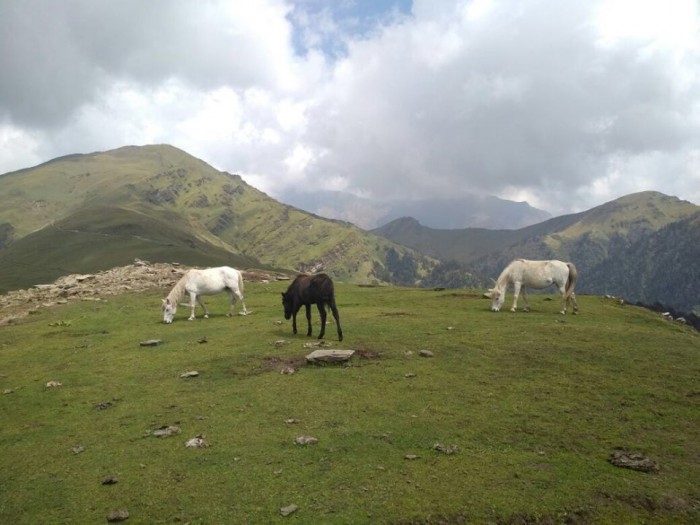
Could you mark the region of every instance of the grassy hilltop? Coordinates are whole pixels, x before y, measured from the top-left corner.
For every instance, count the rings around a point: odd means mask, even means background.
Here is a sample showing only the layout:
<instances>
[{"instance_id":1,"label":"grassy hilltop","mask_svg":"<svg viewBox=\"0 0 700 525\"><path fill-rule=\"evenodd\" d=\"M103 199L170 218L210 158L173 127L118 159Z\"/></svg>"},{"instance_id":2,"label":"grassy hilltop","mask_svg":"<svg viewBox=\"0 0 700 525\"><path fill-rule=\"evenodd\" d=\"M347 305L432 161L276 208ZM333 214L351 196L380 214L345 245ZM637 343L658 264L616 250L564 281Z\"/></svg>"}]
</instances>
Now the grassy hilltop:
<instances>
[{"instance_id":1,"label":"grassy hilltop","mask_svg":"<svg viewBox=\"0 0 700 525\"><path fill-rule=\"evenodd\" d=\"M160 300L166 289L118 296L99 302L79 302L46 309L0 331L0 410L3 424L0 430L0 522L18 524L55 523L104 523L110 511L128 508L130 524L177 523L431 524L444 523L691 523L700 521L700 335L688 327L664 320L657 314L593 296L580 296L581 315L563 317L545 295L533 296L531 313L491 313L479 293L361 286L337 282L337 297L346 340L338 344L332 324L326 332L334 347L358 350L348 366L306 366L304 343L316 340L292 335L290 323L283 321L279 295L287 283L247 283L248 317L226 318L225 295L209 298L211 319L188 322L182 310L173 325L160 324ZM647 473L615 467L607 461L617 446L643 455L658 464L658 472ZM178 425L181 435L157 438L151 432L164 425ZM210 448L186 449L185 441L202 433ZM300 434L318 438L318 444L302 446L293 442ZM163 339L161 346L141 347L140 340ZM284 519L279 509L294 504L299 509ZM185 379L179 375L195 369L200 377ZM292 376L280 373L290 366L297 370ZM118 478L117 484L101 484L108 477ZM423 349L433 351L433 357L420 357ZM47 389L48 381L58 381L63 385Z\"/></svg>"},{"instance_id":2,"label":"grassy hilltop","mask_svg":"<svg viewBox=\"0 0 700 525\"><path fill-rule=\"evenodd\" d=\"M283 268L292 271L326 271L341 279L357 282L394 282L403 262L414 271L403 284L412 285L436 264L435 260L343 222L325 219L281 203L249 185L239 176L220 171L179 149L167 145L126 146L110 151L58 158L41 165L0 176L0 291L12 290L52 281L64 274L94 272L130 263L136 258L159 262L178 262L200 266L227 265L242 267Z\"/></svg>"}]
</instances>

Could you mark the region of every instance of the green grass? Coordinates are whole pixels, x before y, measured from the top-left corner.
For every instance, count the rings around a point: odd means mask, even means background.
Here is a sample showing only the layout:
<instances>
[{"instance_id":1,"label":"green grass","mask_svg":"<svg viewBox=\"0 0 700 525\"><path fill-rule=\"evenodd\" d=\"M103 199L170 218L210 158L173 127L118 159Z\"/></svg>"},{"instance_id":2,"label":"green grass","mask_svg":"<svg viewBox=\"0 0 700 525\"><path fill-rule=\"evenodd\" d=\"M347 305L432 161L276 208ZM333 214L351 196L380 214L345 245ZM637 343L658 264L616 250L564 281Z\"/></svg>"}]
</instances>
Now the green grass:
<instances>
[{"instance_id":1,"label":"green grass","mask_svg":"<svg viewBox=\"0 0 700 525\"><path fill-rule=\"evenodd\" d=\"M0 390L13 389L0 397L0 523L103 523L111 509L128 508L131 523L388 523L690 523L700 521L700 394L700 335L692 329L662 320L658 314L595 297L580 297L581 316L558 316L558 304L533 295L531 313L491 313L477 293L336 285L345 341L337 343L332 322L326 334L335 347L362 351L346 366L301 366L295 375L280 375L282 365L304 363L306 336L291 334L291 323L283 320L279 295L286 283L247 283L246 302L253 315L227 319L224 295L207 300L213 317L188 323L183 308L171 326L160 324L160 291L44 309L17 325L0 328ZM662 468L656 475L615 468L606 460L616 446L653 457ZM163 440L149 435L148 431L176 423L183 433ZM212 447L187 450L185 440L203 433ZM317 445L297 446L292 440L303 433L319 438ZM456 454L448 455L432 450L435 443L458 446ZM278 509L294 503L300 509L284 519ZM140 347L140 340L164 339L159 347ZM116 475L118 484L103 487L101 479ZM180 379L180 373L199 370L198 378ZM112 408L96 411L94 404L112 402ZM61 388L45 388L50 380L61 381ZM420 349L432 350L434 357L419 357ZM300 334L305 334L305 318L299 315ZM314 333L318 334L318 314L313 311ZM86 449L78 455L70 450L78 444Z\"/></svg>"}]
</instances>

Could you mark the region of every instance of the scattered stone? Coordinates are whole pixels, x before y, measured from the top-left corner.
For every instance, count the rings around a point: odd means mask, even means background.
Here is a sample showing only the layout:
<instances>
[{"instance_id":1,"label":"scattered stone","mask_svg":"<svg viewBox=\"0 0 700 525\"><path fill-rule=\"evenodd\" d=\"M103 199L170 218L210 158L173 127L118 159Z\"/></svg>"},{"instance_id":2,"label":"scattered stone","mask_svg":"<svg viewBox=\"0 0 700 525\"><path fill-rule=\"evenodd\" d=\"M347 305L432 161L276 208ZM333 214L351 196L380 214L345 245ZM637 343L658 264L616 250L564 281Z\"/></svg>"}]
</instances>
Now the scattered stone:
<instances>
[{"instance_id":1,"label":"scattered stone","mask_svg":"<svg viewBox=\"0 0 700 525\"><path fill-rule=\"evenodd\" d=\"M199 344L203 344L208 343L207 337L206 336L201 338L198 341Z\"/></svg>"},{"instance_id":2,"label":"scattered stone","mask_svg":"<svg viewBox=\"0 0 700 525\"><path fill-rule=\"evenodd\" d=\"M198 371L189 371L184 373L179 376L181 378L188 378L197 377L200 375Z\"/></svg>"},{"instance_id":3,"label":"scattered stone","mask_svg":"<svg viewBox=\"0 0 700 525\"><path fill-rule=\"evenodd\" d=\"M163 343L163 340L157 339L150 339L152 340L148 340L142 341L140 342L140 346L144 347L149 346L157 346Z\"/></svg>"},{"instance_id":4,"label":"scattered stone","mask_svg":"<svg viewBox=\"0 0 700 525\"><path fill-rule=\"evenodd\" d=\"M422 357L433 357L434 355L434 353L432 351L423 349L425 350L419 350L419 355Z\"/></svg>"},{"instance_id":5,"label":"scattered stone","mask_svg":"<svg viewBox=\"0 0 700 525\"><path fill-rule=\"evenodd\" d=\"M118 483L118 478L114 476L108 476L103 479L101 483L103 485L112 485Z\"/></svg>"},{"instance_id":6,"label":"scattered stone","mask_svg":"<svg viewBox=\"0 0 700 525\"><path fill-rule=\"evenodd\" d=\"M85 451L85 448L81 445L77 445L71 449L74 454L79 454Z\"/></svg>"},{"instance_id":7,"label":"scattered stone","mask_svg":"<svg viewBox=\"0 0 700 525\"><path fill-rule=\"evenodd\" d=\"M303 344L303 347L308 349L312 348L329 347L333 346L333 342L320 341L317 341L313 342L308 342Z\"/></svg>"},{"instance_id":8,"label":"scattered stone","mask_svg":"<svg viewBox=\"0 0 700 525\"><path fill-rule=\"evenodd\" d=\"M288 344L288 341L283 339L282 340L278 340L274 342L274 346L278 348Z\"/></svg>"},{"instance_id":9,"label":"scattered stone","mask_svg":"<svg viewBox=\"0 0 700 525\"><path fill-rule=\"evenodd\" d=\"M306 357L307 362L312 363L330 363L347 361L355 354L354 350L323 350L319 349L309 354Z\"/></svg>"},{"instance_id":10,"label":"scattered stone","mask_svg":"<svg viewBox=\"0 0 700 525\"><path fill-rule=\"evenodd\" d=\"M452 326L448 326L447 329L449 331L451 331L455 329L456 328Z\"/></svg>"},{"instance_id":11,"label":"scattered stone","mask_svg":"<svg viewBox=\"0 0 700 525\"><path fill-rule=\"evenodd\" d=\"M57 321L55 322L49 323L48 326L55 327L67 327L71 326L71 321ZM42 306L44 306L49 307L54 305L52 304L46 304Z\"/></svg>"},{"instance_id":12,"label":"scattered stone","mask_svg":"<svg viewBox=\"0 0 700 525\"><path fill-rule=\"evenodd\" d=\"M405 376L407 378L413 378L417 376L416 373L412 372L408 372L410 373L406 373Z\"/></svg>"},{"instance_id":13,"label":"scattered stone","mask_svg":"<svg viewBox=\"0 0 700 525\"><path fill-rule=\"evenodd\" d=\"M129 518L129 514L128 510L124 509L112 511L107 516L107 522L119 522L127 520Z\"/></svg>"},{"instance_id":14,"label":"scattered stone","mask_svg":"<svg viewBox=\"0 0 700 525\"><path fill-rule=\"evenodd\" d=\"M112 407L114 403L110 402L103 402L93 405L93 409L96 410L104 410Z\"/></svg>"},{"instance_id":15,"label":"scattered stone","mask_svg":"<svg viewBox=\"0 0 700 525\"><path fill-rule=\"evenodd\" d=\"M188 448L207 448L211 445L206 441L204 434L200 434L188 440L185 445Z\"/></svg>"},{"instance_id":16,"label":"scattered stone","mask_svg":"<svg viewBox=\"0 0 700 525\"><path fill-rule=\"evenodd\" d=\"M439 452L443 453L447 455L451 455L458 451L458 447L455 445L443 445L439 443L436 443L433 447L433 449Z\"/></svg>"},{"instance_id":17,"label":"scattered stone","mask_svg":"<svg viewBox=\"0 0 700 525\"><path fill-rule=\"evenodd\" d=\"M45 384L46 388L54 388L62 386L62 383L61 383L57 381L50 381Z\"/></svg>"},{"instance_id":18,"label":"scattered stone","mask_svg":"<svg viewBox=\"0 0 700 525\"><path fill-rule=\"evenodd\" d=\"M296 371L297 370L293 367L289 366L288 367L284 367L280 372L280 374L285 375L293 375Z\"/></svg>"},{"instance_id":19,"label":"scattered stone","mask_svg":"<svg viewBox=\"0 0 700 525\"><path fill-rule=\"evenodd\" d=\"M177 426L171 425L165 425L153 431L152 434L153 436L161 438L166 438L171 436L176 435L181 433L181 429Z\"/></svg>"},{"instance_id":20,"label":"scattered stone","mask_svg":"<svg viewBox=\"0 0 700 525\"><path fill-rule=\"evenodd\" d=\"M406 454L404 457L404 459L409 460L416 460L420 457L414 454Z\"/></svg>"},{"instance_id":21,"label":"scattered stone","mask_svg":"<svg viewBox=\"0 0 700 525\"><path fill-rule=\"evenodd\" d=\"M12 389L5 389L3 392L3 394L8 395L6 394L11 394L15 391Z\"/></svg>"},{"instance_id":22,"label":"scattered stone","mask_svg":"<svg viewBox=\"0 0 700 525\"><path fill-rule=\"evenodd\" d=\"M291 418L284 421L286 422L284 423L289 424L296 424L300 423L300 421L299 419Z\"/></svg>"},{"instance_id":23,"label":"scattered stone","mask_svg":"<svg viewBox=\"0 0 700 525\"><path fill-rule=\"evenodd\" d=\"M659 471L659 466L656 462L645 456L639 453L632 453L624 449L619 448L614 450L608 459L608 462L615 466L648 473L654 473Z\"/></svg>"},{"instance_id":24,"label":"scattered stone","mask_svg":"<svg viewBox=\"0 0 700 525\"><path fill-rule=\"evenodd\" d=\"M288 516L292 514L298 510L299 508L297 505L293 504L288 506L280 508L280 514L284 517Z\"/></svg>"},{"instance_id":25,"label":"scattered stone","mask_svg":"<svg viewBox=\"0 0 700 525\"><path fill-rule=\"evenodd\" d=\"M294 439L295 444L302 445L310 445L318 443L318 439L314 437L306 435L301 435Z\"/></svg>"}]
</instances>

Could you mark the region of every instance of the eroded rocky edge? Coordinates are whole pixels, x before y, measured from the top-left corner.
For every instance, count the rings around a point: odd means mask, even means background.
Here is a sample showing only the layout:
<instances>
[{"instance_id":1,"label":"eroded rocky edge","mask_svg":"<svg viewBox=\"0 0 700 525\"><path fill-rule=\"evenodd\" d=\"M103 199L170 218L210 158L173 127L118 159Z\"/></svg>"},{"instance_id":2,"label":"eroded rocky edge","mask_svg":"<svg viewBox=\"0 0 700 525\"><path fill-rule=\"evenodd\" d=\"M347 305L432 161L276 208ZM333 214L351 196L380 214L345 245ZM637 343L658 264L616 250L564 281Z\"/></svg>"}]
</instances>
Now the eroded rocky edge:
<instances>
[{"instance_id":1,"label":"eroded rocky edge","mask_svg":"<svg viewBox=\"0 0 700 525\"><path fill-rule=\"evenodd\" d=\"M139 292L156 287L167 293L187 271L193 267L175 263L151 263L137 259L132 265L118 267L92 274L73 274L61 277L50 284L38 284L29 289L10 291L0 296L0 326L11 324L40 309L68 303L72 301L101 301L111 296ZM264 270L251 269L242 270L245 282L258 282L288 279L286 275Z\"/></svg>"}]
</instances>

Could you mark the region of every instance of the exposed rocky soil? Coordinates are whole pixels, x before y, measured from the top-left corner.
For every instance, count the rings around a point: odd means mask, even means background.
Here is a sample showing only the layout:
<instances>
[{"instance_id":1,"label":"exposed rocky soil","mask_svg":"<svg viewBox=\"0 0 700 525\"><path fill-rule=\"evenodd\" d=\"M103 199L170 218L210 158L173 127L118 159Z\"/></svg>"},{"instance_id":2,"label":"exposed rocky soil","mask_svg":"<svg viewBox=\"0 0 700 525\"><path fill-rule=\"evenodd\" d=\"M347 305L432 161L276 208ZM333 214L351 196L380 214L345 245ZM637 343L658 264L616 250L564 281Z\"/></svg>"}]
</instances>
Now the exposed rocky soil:
<instances>
[{"instance_id":1,"label":"exposed rocky soil","mask_svg":"<svg viewBox=\"0 0 700 525\"><path fill-rule=\"evenodd\" d=\"M100 301L119 294L139 292L153 288L169 290L191 267L173 263L151 263L137 259L132 265L114 268L93 274L74 274L61 277L51 284L38 284L30 289L11 291L0 296L0 326L10 324L40 309L68 303L70 301ZM287 276L262 270L242 270L245 281L258 281L288 279Z\"/></svg>"}]
</instances>

